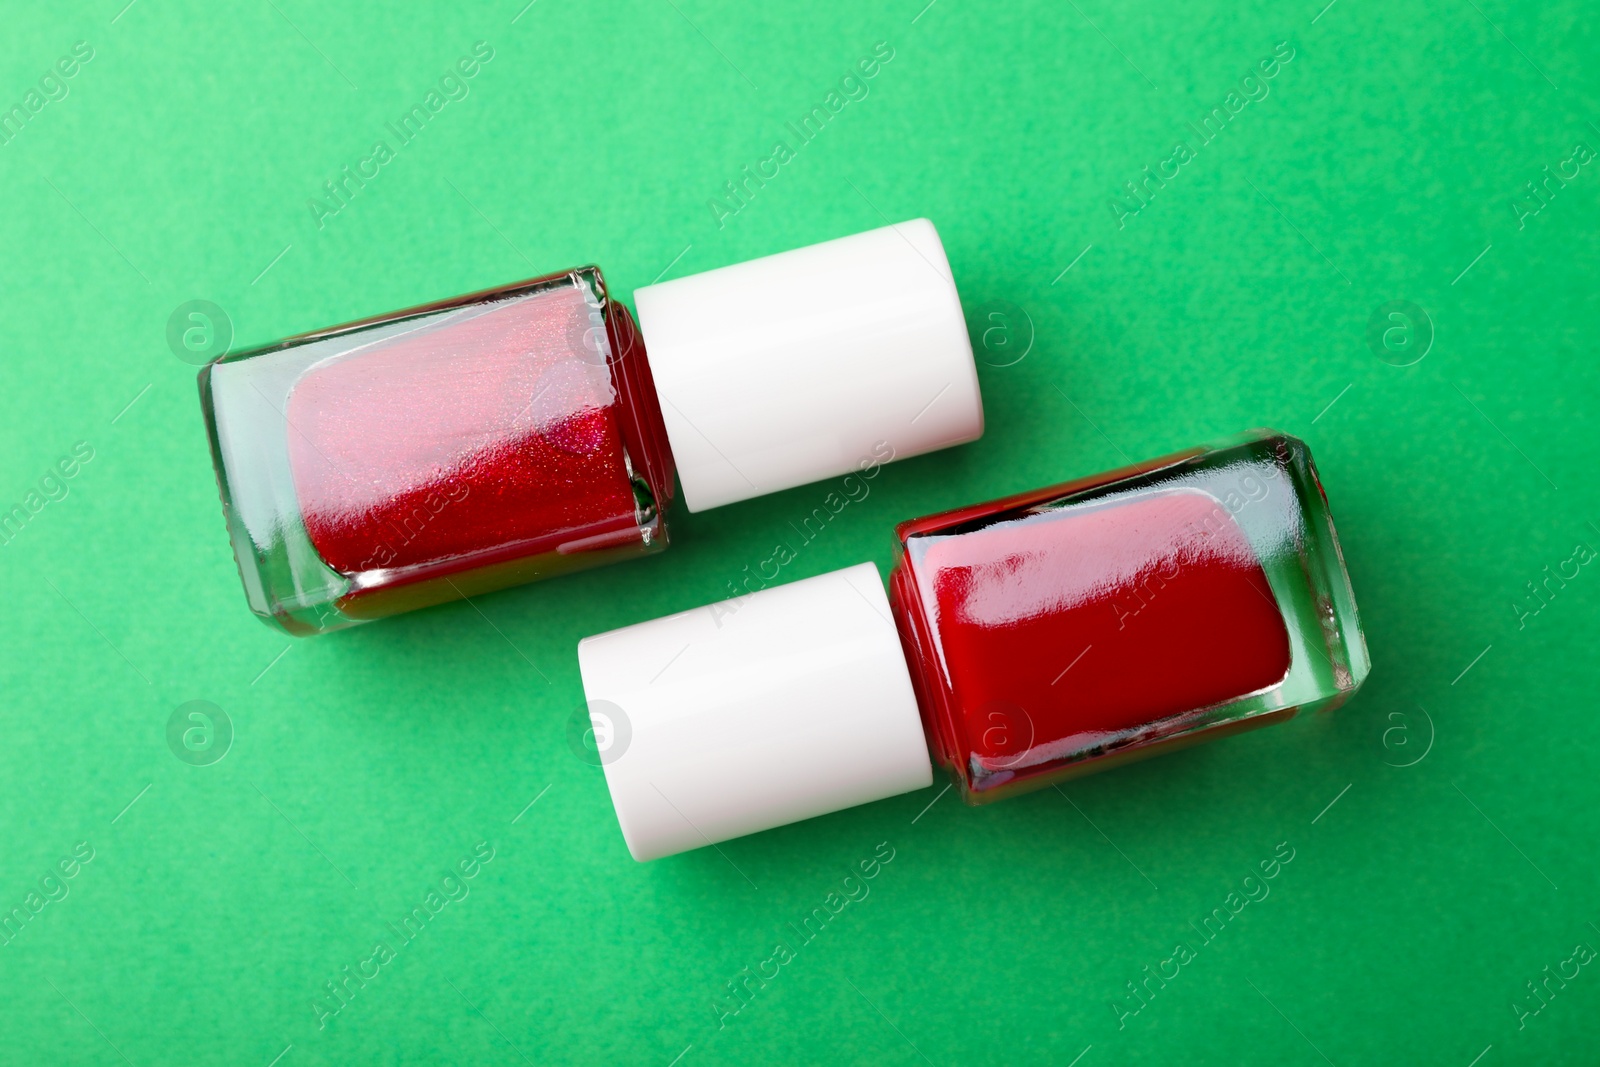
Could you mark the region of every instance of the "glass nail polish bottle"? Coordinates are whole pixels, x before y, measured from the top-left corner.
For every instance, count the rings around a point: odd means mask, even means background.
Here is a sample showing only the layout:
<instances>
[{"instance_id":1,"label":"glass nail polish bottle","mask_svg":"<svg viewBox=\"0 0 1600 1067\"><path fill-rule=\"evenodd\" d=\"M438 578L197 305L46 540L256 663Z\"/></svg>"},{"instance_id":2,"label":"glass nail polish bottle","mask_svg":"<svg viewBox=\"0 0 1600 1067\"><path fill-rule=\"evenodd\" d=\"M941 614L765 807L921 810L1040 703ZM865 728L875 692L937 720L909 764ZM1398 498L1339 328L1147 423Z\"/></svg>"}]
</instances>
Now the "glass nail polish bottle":
<instances>
[{"instance_id":1,"label":"glass nail polish bottle","mask_svg":"<svg viewBox=\"0 0 1600 1067\"><path fill-rule=\"evenodd\" d=\"M900 555L890 593L934 755L970 803L982 803L1167 750L1339 705L1358 687L1370 667L1353 596L1324 494L1304 442L1268 431L1256 433L1084 480L905 523L896 529Z\"/></svg>"},{"instance_id":2,"label":"glass nail polish bottle","mask_svg":"<svg viewBox=\"0 0 1600 1067\"><path fill-rule=\"evenodd\" d=\"M601 759L625 838L635 858L646 860L929 785L932 760L944 768L967 803L983 803L1176 748L1338 705L1357 689L1370 669L1357 611L1323 491L1304 442L1267 430L1082 480L905 523L897 528L898 557L887 597L874 564L861 565L586 639L578 647L589 708L623 738Z\"/></svg>"},{"instance_id":3,"label":"glass nail polish bottle","mask_svg":"<svg viewBox=\"0 0 1600 1067\"><path fill-rule=\"evenodd\" d=\"M591 266L376 317L224 356L201 370L200 389L224 510L250 608L292 634L310 634L665 548L676 474L688 510L699 511L847 472L887 454L903 458L975 439L983 432L981 397L958 296L933 223L920 219L635 290L639 324Z\"/></svg>"}]
</instances>

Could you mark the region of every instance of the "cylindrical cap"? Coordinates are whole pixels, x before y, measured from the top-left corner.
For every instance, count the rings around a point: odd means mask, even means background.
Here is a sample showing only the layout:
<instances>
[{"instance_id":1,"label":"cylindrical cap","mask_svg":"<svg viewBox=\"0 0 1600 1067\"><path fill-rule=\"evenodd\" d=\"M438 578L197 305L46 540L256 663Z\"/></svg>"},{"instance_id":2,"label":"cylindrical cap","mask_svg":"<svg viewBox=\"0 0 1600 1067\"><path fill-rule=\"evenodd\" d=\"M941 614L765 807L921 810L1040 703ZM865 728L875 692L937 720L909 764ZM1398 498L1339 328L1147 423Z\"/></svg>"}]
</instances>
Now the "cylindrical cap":
<instances>
[{"instance_id":1,"label":"cylindrical cap","mask_svg":"<svg viewBox=\"0 0 1600 1067\"><path fill-rule=\"evenodd\" d=\"M602 763L624 838L635 860L645 861L929 786L931 765L902 647L877 568L864 564L584 639L578 645L580 671L592 718L611 735Z\"/></svg>"},{"instance_id":2,"label":"cylindrical cap","mask_svg":"<svg viewBox=\"0 0 1600 1067\"><path fill-rule=\"evenodd\" d=\"M698 511L842 474L887 456L904 458L976 439L983 433L983 415L976 370L956 287L938 235L929 219L915 220L638 289L633 296L687 508Z\"/></svg>"}]
</instances>

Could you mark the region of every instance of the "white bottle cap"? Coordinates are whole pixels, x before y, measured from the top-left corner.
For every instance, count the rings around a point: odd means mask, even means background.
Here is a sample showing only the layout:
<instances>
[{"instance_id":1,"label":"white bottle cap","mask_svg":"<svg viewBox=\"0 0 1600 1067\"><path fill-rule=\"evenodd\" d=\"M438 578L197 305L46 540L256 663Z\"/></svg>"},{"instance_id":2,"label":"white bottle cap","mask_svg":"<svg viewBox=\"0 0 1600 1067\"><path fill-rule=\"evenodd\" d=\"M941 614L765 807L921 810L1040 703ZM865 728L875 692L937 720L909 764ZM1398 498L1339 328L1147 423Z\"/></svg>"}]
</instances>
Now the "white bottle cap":
<instances>
[{"instance_id":1,"label":"white bottle cap","mask_svg":"<svg viewBox=\"0 0 1600 1067\"><path fill-rule=\"evenodd\" d=\"M931 785L931 765L902 647L877 568L864 564L584 639L578 645L580 671L592 718L611 735L601 760L624 838L635 860L646 861Z\"/></svg>"},{"instance_id":2,"label":"white bottle cap","mask_svg":"<svg viewBox=\"0 0 1600 1067\"><path fill-rule=\"evenodd\" d=\"M984 419L974 361L956 288L939 236L929 219L915 220L638 289L633 296L686 506L694 512L846 473L883 453L902 459L981 437Z\"/></svg>"}]
</instances>

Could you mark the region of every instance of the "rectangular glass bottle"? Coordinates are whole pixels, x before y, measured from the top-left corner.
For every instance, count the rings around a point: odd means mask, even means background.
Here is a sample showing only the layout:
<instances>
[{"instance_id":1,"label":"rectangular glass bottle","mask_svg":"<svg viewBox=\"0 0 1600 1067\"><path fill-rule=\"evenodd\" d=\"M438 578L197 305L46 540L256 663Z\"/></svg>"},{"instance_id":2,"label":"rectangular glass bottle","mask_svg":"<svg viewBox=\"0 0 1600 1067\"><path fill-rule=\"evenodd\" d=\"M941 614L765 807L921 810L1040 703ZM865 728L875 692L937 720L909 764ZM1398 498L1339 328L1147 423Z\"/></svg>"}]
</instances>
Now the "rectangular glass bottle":
<instances>
[{"instance_id":1,"label":"rectangular glass bottle","mask_svg":"<svg viewBox=\"0 0 1600 1067\"><path fill-rule=\"evenodd\" d=\"M643 345L626 306L609 298L599 269L586 267L303 335L225 357L203 368L198 382L226 519L250 608L293 634L318 632L662 548L666 542L665 514L674 486L672 462Z\"/></svg>"},{"instance_id":2,"label":"rectangular glass bottle","mask_svg":"<svg viewBox=\"0 0 1600 1067\"><path fill-rule=\"evenodd\" d=\"M1294 437L1263 430L1106 474L900 524L890 596L934 759L950 772L968 803L983 803L1144 756L1292 717L1298 710L1336 707L1359 686L1370 668L1354 599L1322 488L1306 445Z\"/></svg>"}]
</instances>

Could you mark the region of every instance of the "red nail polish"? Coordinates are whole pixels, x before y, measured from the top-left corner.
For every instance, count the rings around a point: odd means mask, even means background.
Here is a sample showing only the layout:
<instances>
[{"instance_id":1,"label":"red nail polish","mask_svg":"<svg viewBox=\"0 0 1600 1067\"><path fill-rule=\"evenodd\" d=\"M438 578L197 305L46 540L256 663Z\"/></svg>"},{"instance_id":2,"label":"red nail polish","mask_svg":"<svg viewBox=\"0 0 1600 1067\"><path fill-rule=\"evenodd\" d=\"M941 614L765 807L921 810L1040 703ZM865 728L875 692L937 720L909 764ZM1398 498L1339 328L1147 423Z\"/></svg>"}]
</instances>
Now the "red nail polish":
<instances>
[{"instance_id":1,"label":"red nail polish","mask_svg":"<svg viewBox=\"0 0 1600 1067\"><path fill-rule=\"evenodd\" d=\"M905 523L897 528L898 558L887 599L873 564L862 565L584 640L578 650L590 707L628 725L630 745L603 763L625 837L636 859L649 859L917 788L930 781L929 756L948 771L965 801L982 803L1157 753L1338 705L1358 688L1370 668L1356 607L1325 499L1307 448L1295 438L1260 430L1210 446L1071 483Z\"/></svg>"},{"instance_id":2,"label":"red nail polish","mask_svg":"<svg viewBox=\"0 0 1600 1067\"><path fill-rule=\"evenodd\" d=\"M473 297L420 318L445 320L439 327L419 326L410 314L397 323L372 324L340 339L357 356L316 362L297 378L284 409L289 475L309 546L326 566L352 582L335 606L346 619L377 617L621 556L648 553L664 546L663 512L672 499L672 459L630 316L619 303L598 299L604 290L598 272L590 269Z\"/></svg>"},{"instance_id":3,"label":"red nail polish","mask_svg":"<svg viewBox=\"0 0 1600 1067\"><path fill-rule=\"evenodd\" d=\"M974 439L982 433L981 400L959 301L937 233L927 219L915 221L638 289L639 326L593 266L364 320L223 357L201 370L200 387L226 516L251 609L293 634L313 633L663 549L677 475L688 509L697 511L845 473L889 441L897 459Z\"/></svg>"},{"instance_id":4,"label":"red nail polish","mask_svg":"<svg viewBox=\"0 0 1600 1067\"><path fill-rule=\"evenodd\" d=\"M1292 717L1296 710L1336 705L1354 691L1368 670L1368 659L1336 536L1308 450L1296 439L1263 432L1051 489L901 524L896 533L901 555L890 584L897 623L915 662L912 674L934 755L970 802L978 804L1171 748Z\"/></svg>"}]
</instances>

